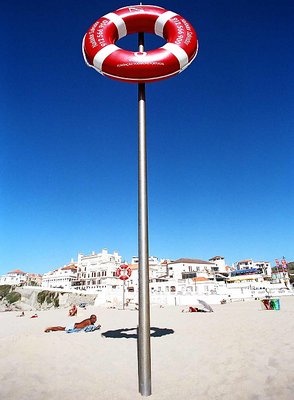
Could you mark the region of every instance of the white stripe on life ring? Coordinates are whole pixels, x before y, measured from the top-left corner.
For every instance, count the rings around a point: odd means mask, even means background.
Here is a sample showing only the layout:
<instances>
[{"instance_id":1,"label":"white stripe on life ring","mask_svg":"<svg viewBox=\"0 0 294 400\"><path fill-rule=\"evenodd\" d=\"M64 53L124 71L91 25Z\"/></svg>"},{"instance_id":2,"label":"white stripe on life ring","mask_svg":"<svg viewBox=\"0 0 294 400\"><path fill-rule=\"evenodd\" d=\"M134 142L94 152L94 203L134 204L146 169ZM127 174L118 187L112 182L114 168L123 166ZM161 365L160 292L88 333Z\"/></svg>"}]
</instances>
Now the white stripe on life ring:
<instances>
[{"instance_id":1,"label":"white stripe on life ring","mask_svg":"<svg viewBox=\"0 0 294 400\"><path fill-rule=\"evenodd\" d=\"M100 73L102 70L102 65L104 61L106 58L107 57L115 51L121 49L115 45L111 44L107 46L106 46L99 51L98 52L95 56L93 60L93 63L94 67L98 69Z\"/></svg>"},{"instance_id":2,"label":"white stripe on life ring","mask_svg":"<svg viewBox=\"0 0 294 400\"><path fill-rule=\"evenodd\" d=\"M118 33L118 39L119 39L127 35L127 31L125 22L124 21L120 16L112 12L105 15L103 17L108 19L116 25Z\"/></svg>"},{"instance_id":3,"label":"white stripe on life ring","mask_svg":"<svg viewBox=\"0 0 294 400\"><path fill-rule=\"evenodd\" d=\"M173 17L179 15L171 11L166 11L166 12L160 15L157 19L155 23L155 27L154 30L156 35L163 37L163 33L164 27L167 21Z\"/></svg>"},{"instance_id":4,"label":"white stripe on life ring","mask_svg":"<svg viewBox=\"0 0 294 400\"><path fill-rule=\"evenodd\" d=\"M179 46L173 43L166 43L165 45L160 48L162 48L168 51L174 55L178 60L180 65L180 69L182 69L188 65L189 61L187 53Z\"/></svg>"}]
</instances>

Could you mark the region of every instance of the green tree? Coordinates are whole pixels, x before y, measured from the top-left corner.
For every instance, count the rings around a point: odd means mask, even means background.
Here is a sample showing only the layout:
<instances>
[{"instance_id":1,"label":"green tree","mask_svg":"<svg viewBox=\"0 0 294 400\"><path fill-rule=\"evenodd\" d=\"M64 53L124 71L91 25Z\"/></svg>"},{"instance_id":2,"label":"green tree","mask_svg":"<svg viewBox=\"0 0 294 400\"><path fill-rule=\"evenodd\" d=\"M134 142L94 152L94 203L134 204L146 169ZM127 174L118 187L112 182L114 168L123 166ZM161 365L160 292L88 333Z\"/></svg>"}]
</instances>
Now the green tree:
<instances>
[{"instance_id":1,"label":"green tree","mask_svg":"<svg viewBox=\"0 0 294 400\"><path fill-rule=\"evenodd\" d=\"M0 285L0 299L4 298L9 293L11 289L11 285Z\"/></svg>"},{"instance_id":2,"label":"green tree","mask_svg":"<svg viewBox=\"0 0 294 400\"><path fill-rule=\"evenodd\" d=\"M7 302L10 304L14 303L20 300L21 298L21 294L18 292L13 292L15 291L8 293L5 298L6 298Z\"/></svg>"}]
</instances>

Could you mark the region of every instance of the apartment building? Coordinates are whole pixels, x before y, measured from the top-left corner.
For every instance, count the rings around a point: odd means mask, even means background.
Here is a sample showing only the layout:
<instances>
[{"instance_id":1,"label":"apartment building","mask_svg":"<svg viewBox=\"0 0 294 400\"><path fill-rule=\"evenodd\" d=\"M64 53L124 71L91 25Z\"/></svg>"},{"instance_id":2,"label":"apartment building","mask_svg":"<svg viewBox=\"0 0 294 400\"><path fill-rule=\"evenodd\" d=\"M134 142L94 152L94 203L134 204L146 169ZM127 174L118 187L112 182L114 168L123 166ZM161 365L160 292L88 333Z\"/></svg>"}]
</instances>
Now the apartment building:
<instances>
[{"instance_id":1,"label":"apartment building","mask_svg":"<svg viewBox=\"0 0 294 400\"><path fill-rule=\"evenodd\" d=\"M25 284L25 283L27 279L27 273L24 272L18 269L15 269L1 276L0 277L0 285L16 285Z\"/></svg>"},{"instance_id":2,"label":"apartment building","mask_svg":"<svg viewBox=\"0 0 294 400\"><path fill-rule=\"evenodd\" d=\"M72 286L78 289L99 291L107 288L108 285L115 286L119 284L118 279L115 274L116 270L122 263L122 258L116 250L114 253L108 253L108 249L102 249L101 253L96 253L93 251L90 255L78 254L77 269L77 274L76 279L72 282Z\"/></svg>"},{"instance_id":3,"label":"apartment building","mask_svg":"<svg viewBox=\"0 0 294 400\"><path fill-rule=\"evenodd\" d=\"M42 287L50 289L52 288L63 289L67 290L72 288L72 282L76 280L77 272L77 264L72 260L69 264L57 269L44 274L42 280Z\"/></svg>"},{"instance_id":4,"label":"apartment building","mask_svg":"<svg viewBox=\"0 0 294 400\"><path fill-rule=\"evenodd\" d=\"M168 278L172 278L176 280L181 279L196 278L194 277L200 278L200 277L204 278L213 279L214 277L214 273L215 263L198 259L181 258L174 261L168 263Z\"/></svg>"}]
</instances>

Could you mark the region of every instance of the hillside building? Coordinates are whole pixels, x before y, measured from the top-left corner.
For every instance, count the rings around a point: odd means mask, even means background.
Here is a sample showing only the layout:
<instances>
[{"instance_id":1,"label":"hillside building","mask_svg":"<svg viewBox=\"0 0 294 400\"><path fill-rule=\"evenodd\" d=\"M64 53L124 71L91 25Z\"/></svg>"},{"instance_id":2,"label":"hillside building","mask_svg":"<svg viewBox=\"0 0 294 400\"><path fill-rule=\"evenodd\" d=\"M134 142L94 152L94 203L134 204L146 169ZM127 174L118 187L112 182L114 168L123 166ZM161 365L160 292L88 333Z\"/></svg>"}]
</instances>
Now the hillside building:
<instances>
[{"instance_id":1,"label":"hillside building","mask_svg":"<svg viewBox=\"0 0 294 400\"><path fill-rule=\"evenodd\" d=\"M42 287L49 289L54 288L67 290L72 288L72 284L75 280L77 275L77 264L72 260L68 265L44 274L42 280Z\"/></svg>"},{"instance_id":2,"label":"hillside building","mask_svg":"<svg viewBox=\"0 0 294 400\"><path fill-rule=\"evenodd\" d=\"M15 270L8 272L8 273L1 276L0 277L0 285L21 285L26 283L27 279L27 273L24 272L18 269L15 269Z\"/></svg>"}]
</instances>

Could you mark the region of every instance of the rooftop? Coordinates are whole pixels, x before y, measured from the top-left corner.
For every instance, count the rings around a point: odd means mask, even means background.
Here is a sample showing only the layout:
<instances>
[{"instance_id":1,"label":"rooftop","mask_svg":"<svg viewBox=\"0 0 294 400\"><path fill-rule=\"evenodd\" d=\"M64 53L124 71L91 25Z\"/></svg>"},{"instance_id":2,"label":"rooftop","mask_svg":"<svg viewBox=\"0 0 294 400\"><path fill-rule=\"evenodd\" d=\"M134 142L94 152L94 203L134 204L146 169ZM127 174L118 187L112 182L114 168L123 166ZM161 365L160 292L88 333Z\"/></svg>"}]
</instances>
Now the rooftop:
<instances>
[{"instance_id":1,"label":"rooftop","mask_svg":"<svg viewBox=\"0 0 294 400\"><path fill-rule=\"evenodd\" d=\"M198 259L181 258L171 262L170 264L182 263L197 264L206 264L213 265L213 263L211 263L208 261L206 261Z\"/></svg>"},{"instance_id":2,"label":"rooftop","mask_svg":"<svg viewBox=\"0 0 294 400\"><path fill-rule=\"evenodd\" d=\"M14 270L7 273L9 274L26 274L26 273L18 269L16 269Z\"/></svg>"}]
</instances>

